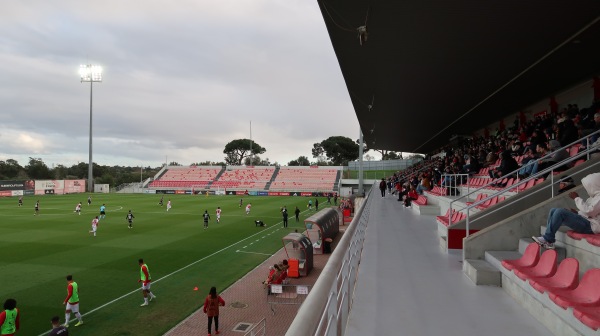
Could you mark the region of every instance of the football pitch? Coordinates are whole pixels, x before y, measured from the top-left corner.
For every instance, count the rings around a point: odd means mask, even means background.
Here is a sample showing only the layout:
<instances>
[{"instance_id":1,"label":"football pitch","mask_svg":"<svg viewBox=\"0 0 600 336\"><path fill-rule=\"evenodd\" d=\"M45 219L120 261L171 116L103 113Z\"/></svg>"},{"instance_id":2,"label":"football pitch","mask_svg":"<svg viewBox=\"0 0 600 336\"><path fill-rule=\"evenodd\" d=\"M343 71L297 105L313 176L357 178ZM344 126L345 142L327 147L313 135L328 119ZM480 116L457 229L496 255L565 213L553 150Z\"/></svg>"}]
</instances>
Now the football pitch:
<instances>
[{"instance_id":1,"label":"football pitch","mask_svg":"<svg viewBox=\"0 0 600 336\"><path fill-rule=\"evenodd\" d=\"M281 237L295 229L303 229L303 220L313 213L307 212L308 197L243 197L244 206L239 207L240 196L216 196L164 195L164 206L157 205L161 195L131 194L92 194L92 206L86 205L87 194L24 197L24 207L17 207L17 197L0 199L0 299L2 303L8 298L15 298L21 315L19 335L45 335L50 329L50 317L57 315L64 322L64 307L62 303L66 295L66 275L71 274L79 286L80 308L85 324L74 328L75 316L71 314L71 332L75 335L161 335L201 306L210 286L215 286L221 292L282 247ZM149 268L153 280L151 289L158 298L145 307L140 307L143 299L138 281L140 273L138 261L142 257ZM106 218L100 220L96 238L90 234L92 219L98 214L101 204L106 204ZM289 229L283 229L280 208L285 205L289 214ZM208 230L204 230L202 215L206 209L211 216ZM133 229L129 229L125 217L129 209L134 215ZM297 205L302 211L299 224L295 222L293 211ZM221 223L216 223L215 211L218 206L222 209ZM78 201L83 203L81 216L73 212ZM34 217L34 203L40 199L40 214ZM250 216L246 215L244 207L249 201L252 205ZM267 227L255 227L254 220L262 220ZM166 203L170 199L174 207L167 212ZM325 206L325 199L318 199Z\"/></svg>"}]
</instances>

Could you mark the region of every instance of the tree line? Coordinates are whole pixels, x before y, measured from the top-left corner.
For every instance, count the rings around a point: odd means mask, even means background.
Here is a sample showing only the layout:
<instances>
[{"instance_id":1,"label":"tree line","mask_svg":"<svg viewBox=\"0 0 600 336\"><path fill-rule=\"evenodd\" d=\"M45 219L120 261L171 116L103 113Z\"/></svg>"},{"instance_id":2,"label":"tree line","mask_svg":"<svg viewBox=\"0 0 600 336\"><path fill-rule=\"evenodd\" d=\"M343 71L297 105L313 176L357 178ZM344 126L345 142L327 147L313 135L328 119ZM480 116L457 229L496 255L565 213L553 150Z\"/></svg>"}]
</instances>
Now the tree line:
<instances>
[{"instance_id":1,"label":"tree line","mask_svg":"<svg viewBox=\"0 0 600 336\"><path fill-rule=\"evenodd\" d=\"M30 157L27 166L21 166L15 159L0 160L0 180L55 179L87 179L88 163L81 162L75 165L68 167L60 164L54 167L50 168L39 158ZM301 156L288 162L288 166L330 165L335 166L347 166L349 161L357 160L359 156L359 142L343 136L332 136L318 143L314 143L311 152L313 160L309 160L308 156ZM223 162L204 161L200 162L192 162L193 165L204 165L221 166L230 165L279 166L279 162L270 162L269 158L260 158L262 154L266 153L266 148L249 139L236 139L227 143L223 151L225 155ZM146 179L155 175L162 167L135 167L99 165L94 162L93 171L95 183L118 185ZM383 160L402 158L395 152L374 149L382 154ZM168 165L183 165L173 161ZM371 150L365 146L364 153Z\"/></svg>"},{"instance_id":2,"label":"tree line","mask_svg":"<svg viewBox=\"0 0 600 336\"><path fill-rule=\"evenodd\" d=\"M27 166L21 166L15 159L0 160L0 180L26 180L31 179L35 180L50 179L87 179L88 169L88 163L81 162L75 165L68 167L60 164L51 168L46 165L42 159L30 157ZM95 183L108 184L115 186L125 183L130 183L134 181L144 180L150 177L154 177L161 167L151 168L153 167L137 167L113 166L99 165L93 162L93 175Z\"/></svg>"}]
</instances>

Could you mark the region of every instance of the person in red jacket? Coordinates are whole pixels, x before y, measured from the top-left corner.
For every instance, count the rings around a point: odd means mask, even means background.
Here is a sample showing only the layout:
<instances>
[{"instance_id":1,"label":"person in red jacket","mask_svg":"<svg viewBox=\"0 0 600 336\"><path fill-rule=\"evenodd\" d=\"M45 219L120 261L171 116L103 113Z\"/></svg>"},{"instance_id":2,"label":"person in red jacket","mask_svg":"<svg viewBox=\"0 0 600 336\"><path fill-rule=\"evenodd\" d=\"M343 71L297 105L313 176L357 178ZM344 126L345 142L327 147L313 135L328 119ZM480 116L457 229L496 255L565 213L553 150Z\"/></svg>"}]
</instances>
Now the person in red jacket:
<instances>
[{"instance_id":1,"label":"person in red jacket","mask_svg":"<svg viewBox=\"0 0 600 336\"><path fill-rule=\"evenodd\" d=\"M15 334L19 330L20 326L19 322L20 318L19 310L16 307L17 303L15 299L7 299L5 302L3 308L5 309L0 314L0 335L5 336L11 336Z\"/></svg>"},{"instance_id":2,"label":"person in red jacket","mask_svg":"<svg viewBox=\"0 0 600 336\"><path fill-rule=\"evenodd\" d=\"M419 195L412 185L411 185L407 195L406 196L404 202L404 206L407 207L411 207L411 203L412 201L417 199Z\"/></svg>"},{"instance_id":3,"label":"person in red jacket","mask_svg":"<svg viewBox=\"0 0 600 336\"><path fill-rule=\"evenodd\" d=\"M217 295L216 287L212 286L210 290L208 295L205 300L203 308L204 313L207 314L208 320L208 336L211 336L212 324L213 318L215 322L215 334L220 334L219 327L219 319L218 321L219 313L219 306L225 306L225 301L220 297L222 296Z\"/></svg>"}]
</instances>

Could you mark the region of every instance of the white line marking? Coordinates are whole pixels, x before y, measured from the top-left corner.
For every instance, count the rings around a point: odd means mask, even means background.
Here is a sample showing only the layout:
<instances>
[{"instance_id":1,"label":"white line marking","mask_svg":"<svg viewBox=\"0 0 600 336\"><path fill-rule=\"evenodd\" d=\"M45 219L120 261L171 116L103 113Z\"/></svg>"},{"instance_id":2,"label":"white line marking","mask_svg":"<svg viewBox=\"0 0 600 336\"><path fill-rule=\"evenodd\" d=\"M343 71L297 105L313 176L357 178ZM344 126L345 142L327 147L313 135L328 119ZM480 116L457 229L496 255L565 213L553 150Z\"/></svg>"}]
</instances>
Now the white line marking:
<instances>
[{"instance_id":1,"label":"white line marking","mask_svg":"<svg viewBox=\"0 0 600 336\"><path fill-rule=\"evenodd\" d=\"M270 254L255 252L243 251L237 250L239 251L235 251L240 253L255 254L264 255L268 256L272 256L272 254Z\"/></svg>"},{"instance_id":2,"label":"white line marking","mask_svg":"<svg viewBox=\"0 0 600 336\"><path fill-rule=\"evenodd\" d=\"M236 245L257 235L262 234L262 232L258 232L241 240L223 248L209 255L195 261L160 278L152 282L156 283L161 281L192 266L218 254ZM139 293L141 289L136 289L121 296L98 307L93 309L82 315L82 316L86 316L91 314L103 308L124 298L135 293ZM44 336L48 334L51 330L45 332L38 335L39 336ZM269 230L269 228L264 230Z\"/></svg>"}]
</instances>

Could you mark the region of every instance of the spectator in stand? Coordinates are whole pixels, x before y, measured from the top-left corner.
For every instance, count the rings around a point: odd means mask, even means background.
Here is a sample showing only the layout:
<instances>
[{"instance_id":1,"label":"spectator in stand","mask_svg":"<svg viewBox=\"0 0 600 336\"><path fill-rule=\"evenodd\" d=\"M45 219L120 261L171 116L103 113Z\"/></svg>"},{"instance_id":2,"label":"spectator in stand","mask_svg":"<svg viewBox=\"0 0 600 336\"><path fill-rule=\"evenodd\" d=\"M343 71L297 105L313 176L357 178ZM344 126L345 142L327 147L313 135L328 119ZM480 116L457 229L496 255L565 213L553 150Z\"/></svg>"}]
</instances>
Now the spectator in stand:
<instances>
[{"instance_id":1,"label":"spectator in stand","mask_svg":"<svg viewBox=\"0 0 600 336\"><path fill-rule=\"evenodd\" d=\"M463 168L462 172L468 174L474 174L478 172L479 172L480 168L478 160L475 156L467 154L466 156L467 158L466 163L463 167Z\"/></svg>"},{"instance_id":2,"label":"spectator in stand","mask_svg":"<svg viewBox=\"0 0 600 336\"><path fill-rule=\"evenodd\" d=\"M486 157L485 164L484 166L487 167L493 166L495 165L498 158L497 153L496 155L497 150L493 143L489 143L488 146L488 152Z\"/></svg>"},{"instance_id":3,"label":"spectator in stand","mask_svg":"<svg viewBox=\"0 0 600 336\"><path fill-rule=\"evenodd\" d=\"M600 130L600 111L599 111L595 113L593 117L593 121L588 122L582 126L581 137L585 137L595 132ZM589 143L591 144L597 141L599 137L599 135L597 134L593 136L590 139ZM586 148L588 144L586 140L582 140L582 148Z\"/></svg>"},{"instance_id":4,"label":"spectator in stand","mask_svg":"<svg viewBox=\"0 0 600 336\"><path fill-rule=\"evenodd\" d=\"M416 190L411 186L404 200L404 206L408 208L408 207L412 207L412 201L417 199L419 195L418 195Z\"/></svg>"},{"instance_id":5,"label":"spectator in stand","mask_svg":"<svg viewBox=\"0 0 600 336\"><path fill-rule=\"evenodd\" d=\"M566 146L577 141L579 137L577 128L572 120L566 112L562 117L562 122L557 122L558 130L558 139L561 146Z\"/></svg>"},{"instance_id":6,"label":"spectator in stand","mask_svg":"<svg viewBox=\"0 0 600 336\"><path fill-rule=\"evenodd\" d=\"M422 195L424 191L432 190L431 189L431 182L429 177L427 173L423 173L419 184L418 185L416 189L416 192L420 195Z\"/></svg>"},{"instance_id":7,"label":"spectator in stand","mask_svg":"<svg viewBox=\"0 0 600 336\"><path fill-rule=\"evenodd\" d=\"M600 173L594 173L587 176L582 179L582 184L590 197L585 201L575 192L570 192L569 195L575 202L577 209L552 208L547 219L546 231L544 235L539 237L531 237L535 242L547 249L554 249L555 234L561 226L565 225L572 229L576 232L586 234L600 233Z\"/></svg>"},{"instance_id":8,"label":"spectator in stand","mask_svg":"<svg viewBox=\"0 0 600 336\"><path fill-rule=\"evenodd\" d=\"M519 140L515 140L517 141L514 141L511 147L511 156L516 157L523 155L523 149Z\"/></svg>"},{"instance_id":9,"label":"spectator in stand","mask_svg":"<svg viewBox=\"0 0 600 336\"><path fill-rule=\"evenodd\" d=\"M559 150L560 148L560 143L555 140L550 140L550 151L545 144L538 145L538 152L541 158L551 152L556 151L553 155L547 158L538 160L534 164L532 169L531 174L532 175L549 167L570 157L568 152L564 149ZM563 171L569 169L568 165L564 165L554 169L557 171ZM550 173L548 173L543 176L545 178Z\"/></svg>"},{"instance_id":10,"label":"spectator in stand","mask_svg":"<svg viewBox=\"0 0 600 336\"><path fill-rule=\"evenodd\" d=\"M490 169L489 174L491 178L501 178L508 177L509 174L515 171L519 168L518 164L515 159L511 156L510 151L506 150L501 153L500 158L501 158L501 162L499 167L495 169Z\"/></svg>"},{"instance_id":11,"label":"spectator in stand","mask_svg":"<svg viewBox=\"0 0 600 336\"><path fill-rule=\"evenodd\" d=\"M537 156L535 152L529 147L528 146L523 156L521 167L518 173L520 179L521 178L522 179L528 177L533 169L534 164L537 160Z\"/></svg>"},{"instance_id":12,"label":"spectator in stand","mask_svg":"<svg viewBox=\"0 0 600 336\"><path fill-rule=\"evenodd\" d=\"M396 191L398 194L398 201L402 201L402 199L405 194L403 186L403 184L399 181L395 186Z\"/></svg>"}]
</instances>

